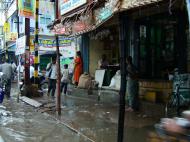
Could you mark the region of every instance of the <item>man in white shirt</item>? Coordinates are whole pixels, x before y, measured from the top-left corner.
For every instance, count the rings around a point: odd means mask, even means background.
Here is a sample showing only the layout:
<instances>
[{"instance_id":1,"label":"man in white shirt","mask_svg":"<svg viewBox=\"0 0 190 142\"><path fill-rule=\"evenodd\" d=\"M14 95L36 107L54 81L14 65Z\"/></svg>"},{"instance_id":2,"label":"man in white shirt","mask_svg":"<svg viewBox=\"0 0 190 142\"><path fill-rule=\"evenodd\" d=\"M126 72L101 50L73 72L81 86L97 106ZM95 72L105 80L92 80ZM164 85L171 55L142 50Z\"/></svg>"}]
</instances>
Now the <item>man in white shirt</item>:
<instances>
[{"instance_id":1,"label":"man in white shirt","mask_svg":"<svg viewBox=\"0 0 190 142\"><path fill-rule=\"evenodd\" d=\"M54 97L55 92L56 88L57 72L56 61L56 57L52 57L52 63L49 63L47 66L46 71L50 72L48 74L49 80L48 93L48 97L51 92L51 96Z\"/></svg>"},{"instance_id":2,"label":"man in white shirt","mask_svg":"<svg viewBox=\"0 0 190 142\"><path fill-rule=\"evenodd\" d=\"M30 78L31 80L34 75L34 68L32 64L30 67Z\"/></svg>"},{"instance_id":3,"label":"man in white shirt","mask_svg":"<svg viewBox=\"0 0 190 142\"><path fill-rule=\"evenodd\" d=\"M21 65L18 65L16 71L17 69L17 74L19 71L19 66L20 68L20 77L23 78L24 74L24 63L21 63Z\"/></svg>"},{"instance_id":4,"label":"man in white shirt","mask_svg":"<svg viewBox=\"0 0 190 142\"><path fill-rule=\"evenodd\" d=\"M69 81L69 73L68 64L65 64L64 67L62 74L61 83L61 90L60 90L62 94L62 92L64 88L64 92L65 96L67 92L67 88Z\"/></svg>"}]
</instances>

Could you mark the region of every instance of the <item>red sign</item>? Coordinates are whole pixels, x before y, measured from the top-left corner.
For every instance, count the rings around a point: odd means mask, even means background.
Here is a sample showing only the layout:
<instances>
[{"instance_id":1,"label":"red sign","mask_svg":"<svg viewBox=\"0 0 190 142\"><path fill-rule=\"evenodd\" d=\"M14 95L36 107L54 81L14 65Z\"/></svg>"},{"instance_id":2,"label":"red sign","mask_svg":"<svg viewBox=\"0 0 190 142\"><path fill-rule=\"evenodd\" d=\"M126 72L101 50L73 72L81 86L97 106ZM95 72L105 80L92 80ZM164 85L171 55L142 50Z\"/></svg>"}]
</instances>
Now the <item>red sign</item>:
<instances>
[{"instance_id":1,"label":"red sign","mask_svg":"<svg viewBox=\"0 0 190 142\"><path fill-rule=\"evenodd\" d=\"M86 29L86 24L85 23L81 21L78 21L74 23L73 26L73 32L78 32L82 31Z\"/></svg>"}]
</instances>

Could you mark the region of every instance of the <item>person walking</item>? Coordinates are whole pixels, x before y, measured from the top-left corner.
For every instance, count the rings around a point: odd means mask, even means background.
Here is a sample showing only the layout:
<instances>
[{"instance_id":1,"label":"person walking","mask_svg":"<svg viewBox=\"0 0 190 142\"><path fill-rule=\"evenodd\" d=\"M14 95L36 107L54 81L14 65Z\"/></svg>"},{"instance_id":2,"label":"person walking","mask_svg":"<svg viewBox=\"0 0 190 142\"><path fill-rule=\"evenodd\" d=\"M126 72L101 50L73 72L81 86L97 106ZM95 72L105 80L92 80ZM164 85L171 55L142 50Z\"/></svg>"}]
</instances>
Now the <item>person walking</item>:
<instances>
[{"instance_id":1,"label":"person walking","mask_svg":"<svg viewBox=\"0 0 190 142\"><path fill-rule=\"evenodd\" d=\"M135 110L138 110L139 105L138 100L138 73L137 68L133 65L132 61L132 57L130 55L127 59L127 71L128 75L127 80L127 92L128 108L125 110L131 112Z\"/></svg>"},{"instance_id":2,"label":"person walking","mask_svg":"<svg viewBox=\"0 0 190 142\"><path fill-rule=\"evenodd\" d=\"M13 71L12 65L9 63L8 64L8 60L6 60L5 63L1 64L0 67L0 71L2 71L5 76L6 81L5 88L5 93L7 98L10 98L11 86L11 82Z\"/></svg>"},{"instance_id":3,"label":"person walking","mask_svg":"<svg viewBox=\"0 0 190 142\"><path fill-rule=\"evenodd\" d=\"M62 74L61 83L61 94L64 88L64 93L66 96L67 92L67 88L69 81L69 73L68 64L65 64L64 67Z\"/></svg>"},{"instance_id":4,"label":"person walking","mask_svg":"<svg viewBox=\"0 0 190 142\"><path fill-rule=\"evenodd\" d=\"M54 97L56 88L57 73L56 61L56 57L52 57L52 62L47 65L46 71L48 71L49 84L48 87L48 94L47 95L49 96L51 92L51 96Z\"/></svg>"},{"instance_id":5,"label":"person walking","mask_svg":"<svg viewBox=\"0 0 190 142\"><path fill-rule=\"evenodd\" d=\"M76 52L76 57L74 61L75 66L74 69L74 82L76 86L78 86L80 75L82 74L83 70L83 62L81 54L81 52L79 51Z\"/></svg>"},{"instance_id":6,"label":"person walking","mask_svg":"<svg viewBox=\"0 0 190 142\"><path fill-rule=\"evenodd\" d=\"M16 69L17 67L14 61L11 61L11 64L13 72L12 76L12 80L14 80L16 75Z\"/></svg>"}]
</instances>

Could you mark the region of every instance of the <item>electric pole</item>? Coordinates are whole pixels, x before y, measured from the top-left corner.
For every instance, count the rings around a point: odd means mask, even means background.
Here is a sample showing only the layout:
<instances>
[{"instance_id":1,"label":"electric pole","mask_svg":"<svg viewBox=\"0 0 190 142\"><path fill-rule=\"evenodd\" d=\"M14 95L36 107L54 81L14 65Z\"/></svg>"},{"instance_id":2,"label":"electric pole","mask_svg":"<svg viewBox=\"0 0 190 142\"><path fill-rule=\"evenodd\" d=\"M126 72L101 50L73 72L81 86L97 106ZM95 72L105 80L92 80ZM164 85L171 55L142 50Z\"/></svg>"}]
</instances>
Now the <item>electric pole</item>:
<instances>
[{"instance_id":1,"label":"electric pole","mask_svg":"<svg viewBox=\"0 0 190 142\"><path fill-rule=\"evenodd\" d=\"M55 33L56 42L56 46L57 60L57 74L58 74L57 78L58 76L57 81L57 104L56 108L57 108L58 115L61 115L61 101L60 86L61 79L60 66L60 60L59 45L59 38L57 34ZM56 21L59 17L58 11L59 13L58 6L58 0L55 0L55 15Z\"/></svg>"}]
</instances>

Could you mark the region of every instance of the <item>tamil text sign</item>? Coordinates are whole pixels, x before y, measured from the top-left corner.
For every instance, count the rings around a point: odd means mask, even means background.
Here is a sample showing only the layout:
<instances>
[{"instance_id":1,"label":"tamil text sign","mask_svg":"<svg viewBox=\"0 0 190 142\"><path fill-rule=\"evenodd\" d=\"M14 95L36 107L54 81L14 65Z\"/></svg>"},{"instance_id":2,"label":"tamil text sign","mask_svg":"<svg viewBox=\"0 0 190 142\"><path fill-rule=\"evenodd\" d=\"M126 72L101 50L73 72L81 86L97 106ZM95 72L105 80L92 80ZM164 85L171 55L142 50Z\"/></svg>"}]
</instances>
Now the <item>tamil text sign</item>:
<instances>
[{"instance_id":1,"label":"tamil text sign","mask_svg":"<svg viewBox=\"0 0 190 142\"><path fill-rule=\"evenodd\" d=\"M62 15L74 9L79 7L80 6L81 6L86 3L87 3L87 0L60 0L60 9L61 15Z\"/></svg>"},{"instance_id":2,"label":"tamil text sign","mask_svg":"<svg viewBox=\"0 0 190 142\"><path fill-rule=\"evenodd\" d=\"M33 0L18 0L19 15L20 16L28 18L33 18L34 16L35 8L34 4L35 6L35 1Z\"/></svg>"},{"instance_id":3,"label":"tamil text sign","mask_svg":"<svg viewBox=\"0 0 190 142\"><path fill-rule=\"evenodd\" d=\"M19 55L25 53L26 41L26 36L24 36L22 37L17 39L16 42L16 48L15 55Z\"/></svg>"}]
</instances>

